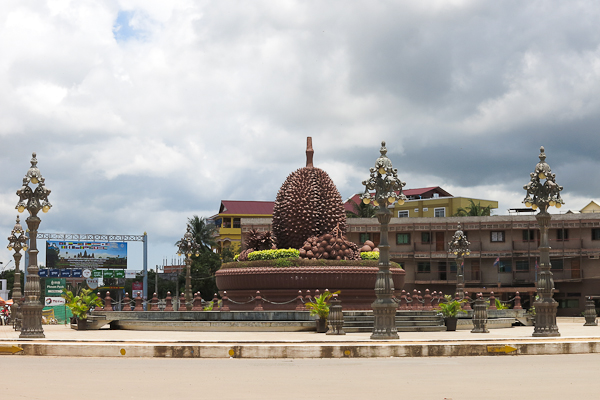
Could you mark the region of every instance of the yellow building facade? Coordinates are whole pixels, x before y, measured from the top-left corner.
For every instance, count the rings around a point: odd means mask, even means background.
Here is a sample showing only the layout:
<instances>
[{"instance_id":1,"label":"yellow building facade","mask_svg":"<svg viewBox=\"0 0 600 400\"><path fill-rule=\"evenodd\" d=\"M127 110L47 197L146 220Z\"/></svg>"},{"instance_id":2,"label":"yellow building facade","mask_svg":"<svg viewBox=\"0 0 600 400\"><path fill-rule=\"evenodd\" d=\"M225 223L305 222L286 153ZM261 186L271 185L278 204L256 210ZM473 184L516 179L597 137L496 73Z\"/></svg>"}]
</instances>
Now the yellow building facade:
<instances>
[{"instance_id":1,"label":"yellow building facade","mask_svg":"<svg viewBox=\"0 0 600 400\"><path fill-rule=\"evenodd\" d=\"M483 208L490 206L493 209L498 209L498 201L460 197L438 197L434 198L407 200L402 206L396 203L394 207L394 217L402 218L403 217L449 217L455 215L461 208L467 210L471 205L471 199L475 205L479 205Z\"/></svg>"},{"instance_id":2,"label":"yellow building facade","mask_svg":"<svg viewBox=\"0 0 600 400\"><path fill-rule=\"evenodd\" d=\"M273 212L274 202L264 201L240 201L222 200L220 206L219 213L210 218L215 224L218 230L218 235L216 238L217 246L216 250L220 253L225 247L233 246L234 252L238 252L241 247L242 234L241 225L241 218L247 218L251 219L258 218L271 218Z\"/></svg>"}]
</instances>

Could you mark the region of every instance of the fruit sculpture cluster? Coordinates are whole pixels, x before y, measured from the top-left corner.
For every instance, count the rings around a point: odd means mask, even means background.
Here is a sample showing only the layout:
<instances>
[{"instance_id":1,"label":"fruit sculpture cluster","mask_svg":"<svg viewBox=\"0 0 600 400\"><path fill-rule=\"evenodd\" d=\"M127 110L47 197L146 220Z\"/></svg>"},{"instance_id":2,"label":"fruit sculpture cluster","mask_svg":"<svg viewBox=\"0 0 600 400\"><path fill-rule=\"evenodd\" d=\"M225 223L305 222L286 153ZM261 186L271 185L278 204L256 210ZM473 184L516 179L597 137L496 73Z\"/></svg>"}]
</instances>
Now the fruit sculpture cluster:
<instances>
[{"instance_id":1,"label":"fruit sculpture cluster","mask_svg":"<svg viewBox=\"0 0 600 400\"><path fill-rule=\"evenodd\" d=\"M310 259L348 260L360 260L360 253L358 247L355 243L348 241L337 226L332 232L317 237L315 236L308 238L299 250L301 258Z\"/></svg>"}]
</instances>

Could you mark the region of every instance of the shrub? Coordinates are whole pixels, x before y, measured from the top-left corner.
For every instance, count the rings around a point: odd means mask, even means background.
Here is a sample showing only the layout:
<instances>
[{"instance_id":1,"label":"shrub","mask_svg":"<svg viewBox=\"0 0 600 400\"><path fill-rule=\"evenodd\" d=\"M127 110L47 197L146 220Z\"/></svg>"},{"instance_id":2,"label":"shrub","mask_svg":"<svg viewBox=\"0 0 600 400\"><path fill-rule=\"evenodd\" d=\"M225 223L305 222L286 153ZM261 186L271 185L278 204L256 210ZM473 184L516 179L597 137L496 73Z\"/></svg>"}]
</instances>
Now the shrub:
<instances>
[{"instance_id":1,"label":"shrub","mask_svg":"<svg viewBox=\"0 0 600 400\"><path fill-rule=\"evenodd\" d=\"M379 260L379 252L371 251L369 252L361 252L360 255L361 259L366 260Z\"/></svg>"},{"instance_id":2,"label":"shrub","mask_svg":"<svg viewBox=\"0 0 600 400\"><path fill-rule=\"evenodd\" d=\"M314 259L288 258L283 261L275 260L242 261L236 262L223 263L220 269L235 268L251 268L274 267L284 267L327 266L351 266L378 267L378 260L332 260ZM390 260L390 266L393 268L398 268L402 269L400 265ZM280 265L276 265L279 261Z\"/></svg>"},{"instance_id":3,"label":"shrub","mask_svg":"<svg viewBox=\"0 0 600 400\"><path fill-rule=\"evenodd\" d=\"M259 251L255 251L249 254L248 255L248 261L265 260L272 260L286 258L299 258L299 251L296 249L289 249L265 250Z\"/></svg>"}]
</instances>

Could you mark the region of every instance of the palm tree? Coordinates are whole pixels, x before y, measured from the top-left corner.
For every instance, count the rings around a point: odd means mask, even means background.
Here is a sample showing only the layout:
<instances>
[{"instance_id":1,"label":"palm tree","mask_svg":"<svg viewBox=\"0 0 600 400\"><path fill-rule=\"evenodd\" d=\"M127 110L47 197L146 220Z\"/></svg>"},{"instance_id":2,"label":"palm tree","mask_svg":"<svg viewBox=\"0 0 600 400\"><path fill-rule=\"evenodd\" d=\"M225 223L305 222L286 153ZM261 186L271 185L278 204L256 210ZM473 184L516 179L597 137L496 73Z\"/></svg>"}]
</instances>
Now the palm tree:
<instances>
[{"instance_id":1,"label":"palm tree","mask_svg":"<svg viewBox=\"0 0 600 400\"><path fill-rule=\"evenodd\" d=\"M371 218L375 217L376 213L376 209L373 205L369 204L365 204L361 201L357 204L352 198L350 201L352 204L354 212L346 211L347 218Z\"/></svg>"},{"instance_id":2,"label":"palm tree","mask_svg":"<svg viewBox=\"0 0 600 400\"><path fill-rule=\"evenodd\" d=\"M469 199L470 204L466 208L458 208L454 216L490 216L492 208L491 205L484 207L482 207L479 201L476 205L473 200Z\"/></svg>"},{"instance_id":3,"label":"palm tree","mask_svg":"<svg viewBox=\"0 0 600 400\"><path fill-rule=\"evenodd\" d=\"M188 219L188 224L191 228L191 232L196 241L200 246L202 252L211 252L212 248L216 246L216 242L215 238L218 234L216 225L210 222L204 217L201 218L196 215L192 216L194 217ZM175 246L179 246L180 240L176 242Z\"/></svg>"}]
</instances>

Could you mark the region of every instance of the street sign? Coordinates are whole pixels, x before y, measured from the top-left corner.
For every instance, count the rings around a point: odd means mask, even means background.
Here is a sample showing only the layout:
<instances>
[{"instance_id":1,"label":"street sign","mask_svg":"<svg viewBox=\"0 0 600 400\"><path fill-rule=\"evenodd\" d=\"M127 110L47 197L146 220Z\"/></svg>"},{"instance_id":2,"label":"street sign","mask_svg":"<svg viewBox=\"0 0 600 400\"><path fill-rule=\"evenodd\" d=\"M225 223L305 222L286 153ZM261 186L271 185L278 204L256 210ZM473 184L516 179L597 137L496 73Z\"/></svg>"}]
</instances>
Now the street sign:
<instances>
[{"instance_id":1,"label":"street sign","mask_svg":"<svg viewBox=\"0 0 600 400\"><path fill-rule=\"evenodd\" d=\"M49 297L59 297L63 294L63 290L66 286L66 279L62 278L47 278L46 281L45 295Z\"/></svg>"}]
</instances>

